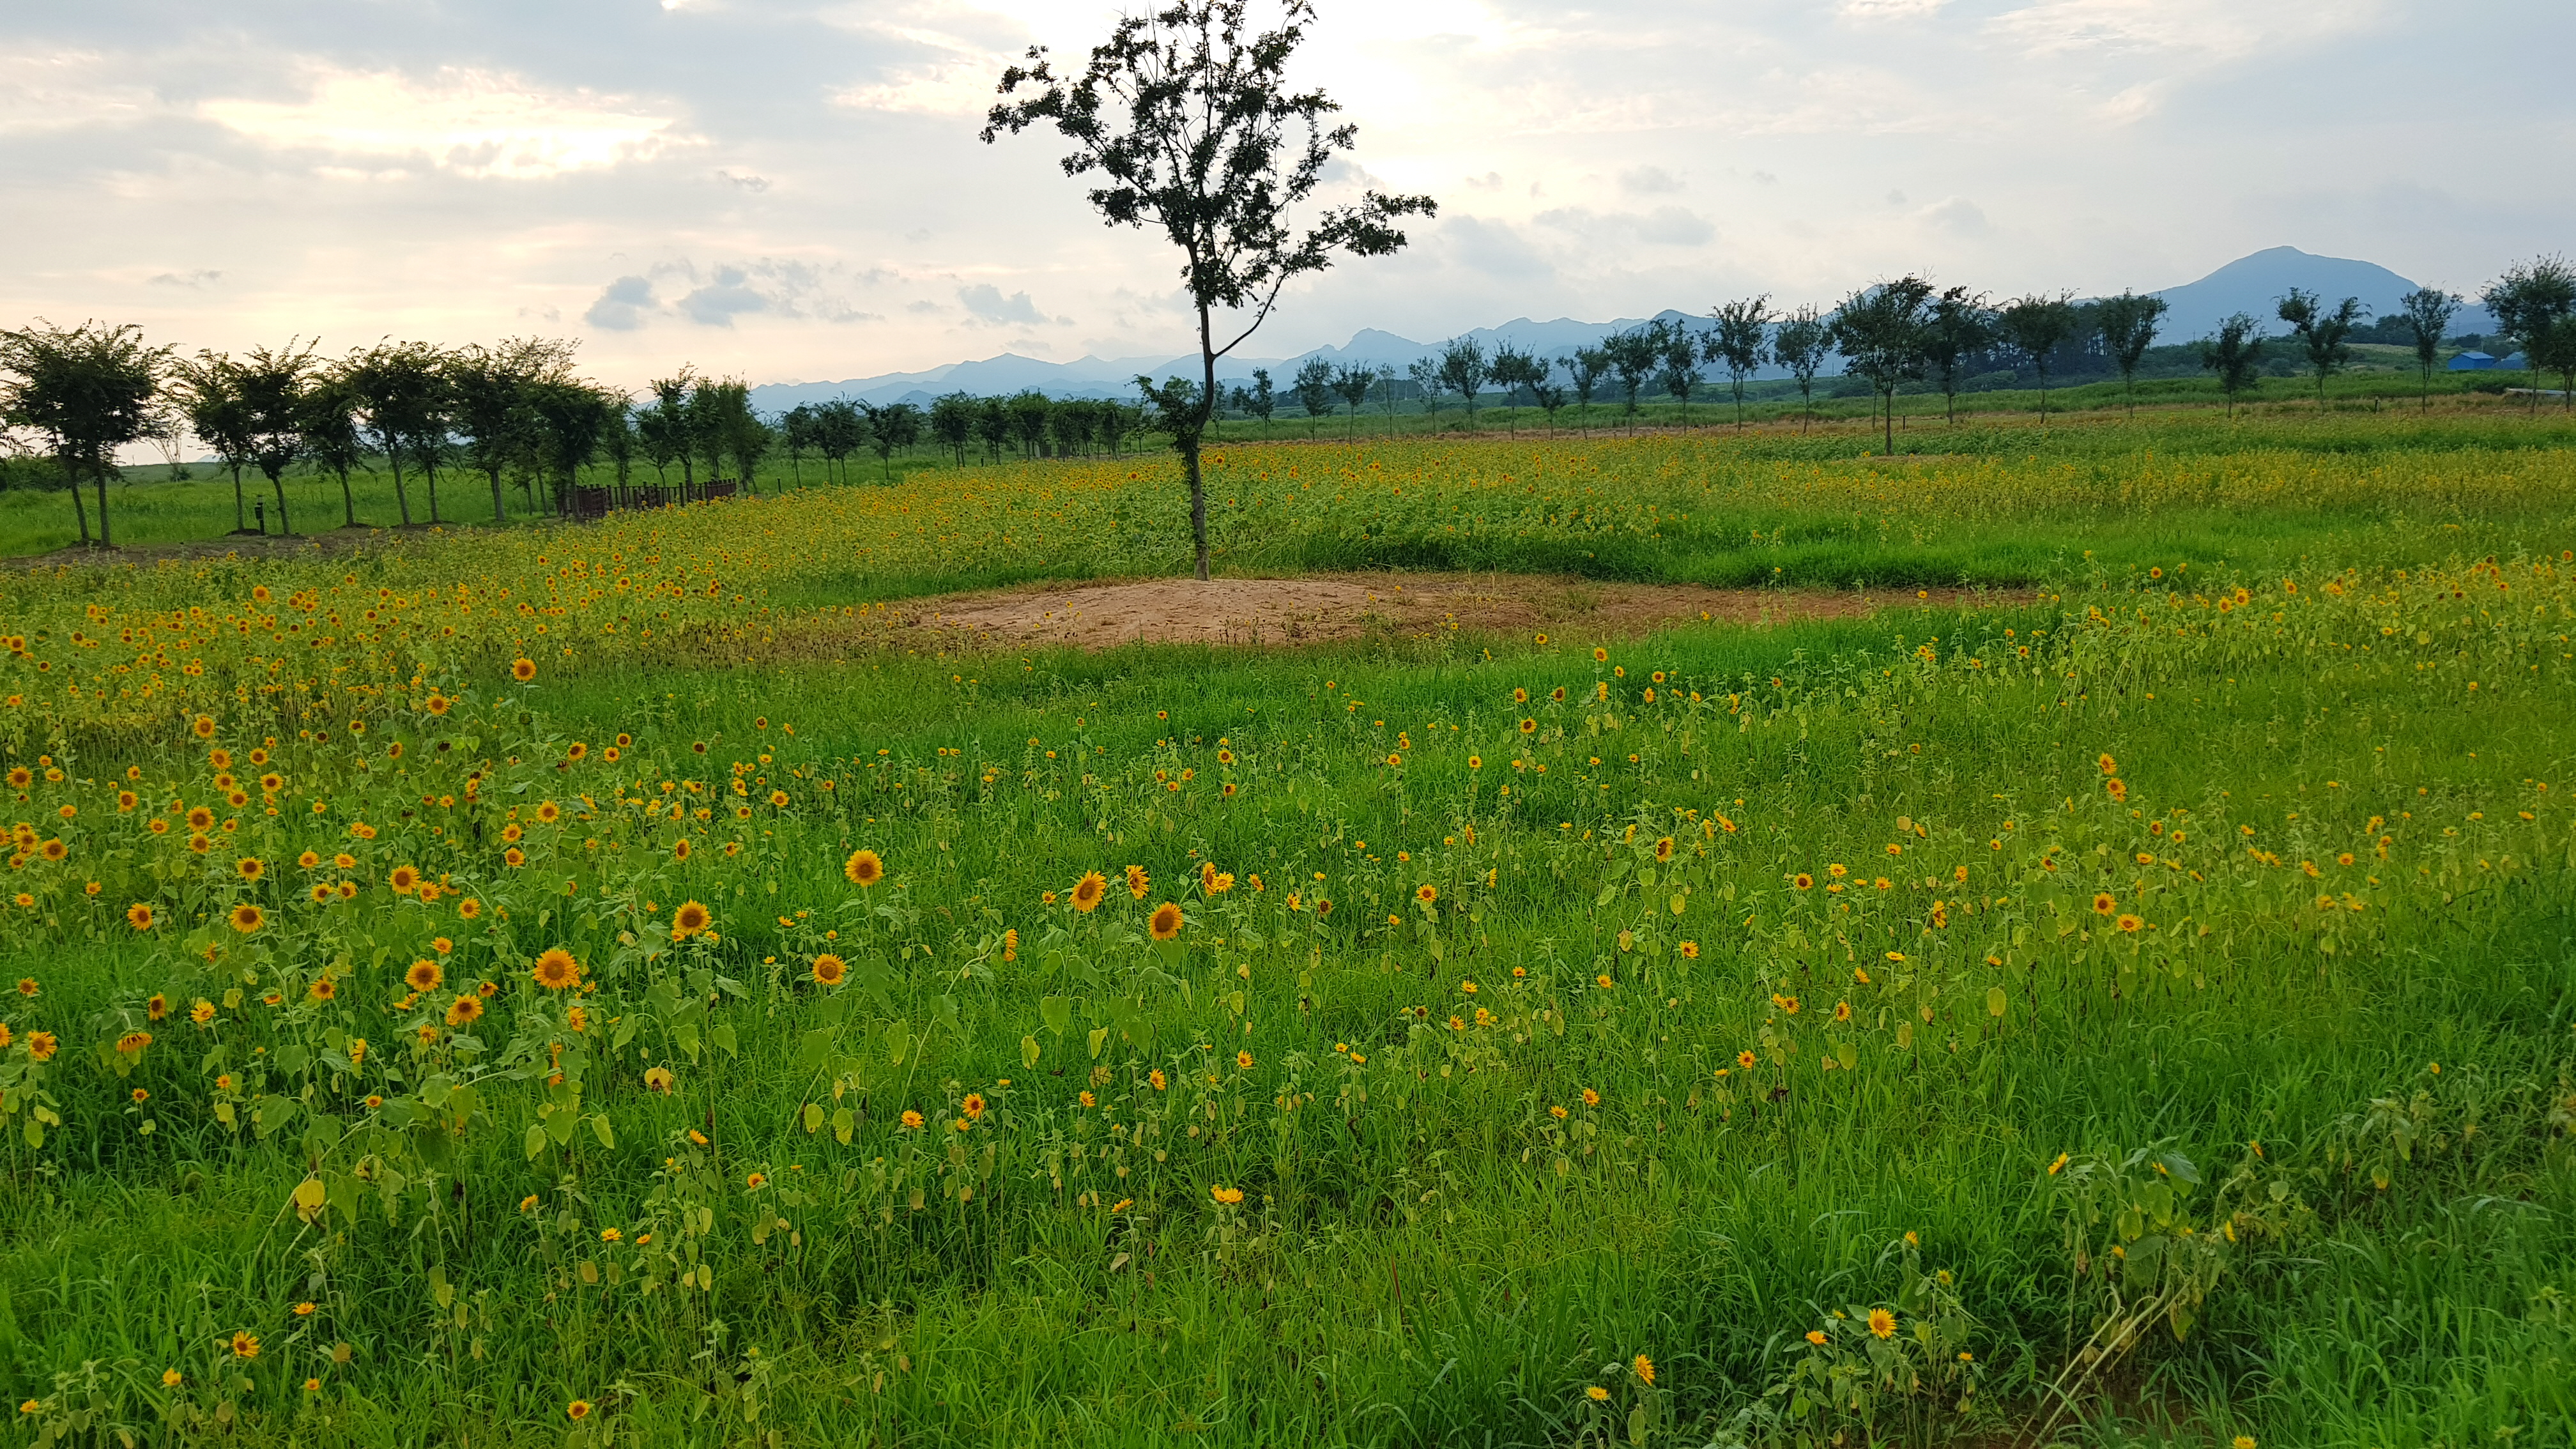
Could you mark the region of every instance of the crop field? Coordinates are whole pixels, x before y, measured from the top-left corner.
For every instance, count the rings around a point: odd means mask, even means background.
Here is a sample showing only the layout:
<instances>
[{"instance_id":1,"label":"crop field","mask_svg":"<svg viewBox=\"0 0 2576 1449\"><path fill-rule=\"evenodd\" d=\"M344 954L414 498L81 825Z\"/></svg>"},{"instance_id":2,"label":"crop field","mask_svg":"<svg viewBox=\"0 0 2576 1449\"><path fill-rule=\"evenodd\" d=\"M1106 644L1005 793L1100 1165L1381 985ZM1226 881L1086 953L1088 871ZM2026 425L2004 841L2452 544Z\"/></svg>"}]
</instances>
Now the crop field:
<instances>
[{"instance_id":1,"label":"crop field","mask_svg":"<svg viewBox=\"0 0 2576 1449\"><path fill-rule=\"evenodd\" d=\"M1763 589L1968 589L1967 604L1818 623L1613 634L1395 631L1310 649L969 647L911 624L903 601L953 590L1182 571L1189 541L1168 456L967 469L566 526L419 537L335 557L20 566L0 574L0 750L14 831L1 908L0 1347L16 1443L314 1444L2576 1445L2576 430L2546 416L2392 413L1961 427L1938 455L1872 459L1848 432L1224 446L1209 471L1220 573L1468 569Z\"/></svg>"}]
</instances>

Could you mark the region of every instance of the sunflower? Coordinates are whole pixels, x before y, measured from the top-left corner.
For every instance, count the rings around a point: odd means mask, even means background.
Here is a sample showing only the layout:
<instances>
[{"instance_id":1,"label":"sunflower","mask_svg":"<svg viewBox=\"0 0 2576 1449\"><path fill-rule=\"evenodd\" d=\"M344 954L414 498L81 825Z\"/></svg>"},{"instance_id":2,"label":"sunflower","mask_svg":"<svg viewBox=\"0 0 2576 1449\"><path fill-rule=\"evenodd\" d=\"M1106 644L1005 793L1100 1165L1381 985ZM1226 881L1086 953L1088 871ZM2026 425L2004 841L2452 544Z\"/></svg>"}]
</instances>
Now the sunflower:
<instances>
[{"instance_id":1,"label":"sunflower","mask_svg":"<svg viewBox=\"0 0 2576 1449\"><path fill-rule=\"evenodd\" d=\"M1586 1088L1580 1092L1581 1101L1587 1106L1599 1106L1601 1099L1596 1089Z\"/></svg>"},{"instance_id":2,"label":"sunflower","mask_svg":"<svg viewBox=\"0 0 2576 1449\"><path fill-rule=\"evenodd\" d=\"M511 674L514 680L524 683L533 679L538 668L533 660L525 657L521 657L513 661L511 668Z\"/></svg>"},{"instance_id":3,"label":"sunflower","mask_svg":"<svg viewBox=\"0 0 2576 1449\"><path fill-rule=\"evenodd\" d=\"M657 1066L647 1069L643 1075L643 1083L647 1090L658 1092L667 1095L672 1091L676 1080L675 1075L666 1067Z\"/></svg>"},{"instance_id":4,"label":"sunflower","mask_svg":"<svg viewBox=\"0 0 2576 1449\"><path fill-rule=\"evenodd\" d=\"M853 852L845 861L844 874L848 881L863 888L871 887L883 878L884 868L881 857L873 850L862 848Z\"/></svg>"},{"instance_id":5,"label":"sunflower","mask_svg":"<svg viewBox=\"0 0 2576 1449\"><path fill-rule=\"evenodd\" d=\"M1132 898L1141 901L1148 892L1150 885L1150 876L1142 866L1131 864L1125 868L1125 879Z\"/></svg>"},{"instance_id":6,"label":"sunflower","mask_svg":"<svg viewBox=\"0 0 2576 1449\"><path fill-rule=\"evenodd\" d=\"M960 1107L964 1115L970 1119L979 1119L988 1106L985 1100L979 1093L968 1093Z\"/></svg>"},{"instance_id":7,"label":"sunflower","mask_svg":"<svg viewBox=\"0 0 2576 1449\"><path fill-rule=\"evenodd\" d=\"M444 976L443 967L435 960L424 958L415 961L406 971L404 977L405 984L417 992L433 991L443 984Z\"/></svg>"},{"instance_id":8,"label":"sunflower","mask_svg":"<svg viewBox=\"0 0 2576 1449\"><path fill-rule=\"evenodd\" d=\"M1748 1071L1758 1065L1758 1059L1752 1051L1744 1050L1739 1053L1737 1060L1739 1068Z\"/></svg>"},{"instance_id":9,"label":"sunflower","mask_svg":"<svg viewBox=\"0 0 2576 1449\"><path fill-rule=\"evenodd\" d=\"M549 800L541 802L537 807L535 814L540 823L553 824L560 818L561 810L556 802Z\"/></svg>"},{"instance_id":10,"label":"sunflower","mask_svg":"<svg viewBox=\"0 0 2576 1449\"><path fill-rule=\"evenodd\" d=\"M1641 1353L1634 1356L1632 1367L1639 1381L1650 1388L1654 1385L1656 1377L1656 1369L1649 1355Z\"/></svg>"},{"instance_id":11,"label":"sunflower","mask_svg":"<svg viewBox=\"0 0 2576 1449\"><path fill-rule=\"evenodd\" d=\"M1874 1308L1868 1315L1868 1329L1875 1337L1886 1341L1894 1336L1897 1325L1893 1314L1883 1308Z\"/></svg>"},{"instance_id":12,"label":"sunflower","mask_svg":"<svg viewBox=\"0 0 2576 1449\"><path fill-rule=\"evenodd\" d=\"M1525 735L1534 734L1538 728L1538 721L1533 717L1524 717L1519 723L1518 729Z\"/></svg>"},{"instance_id":13,"label":"sunflower","mask_svg":"<svg viewBox=\"0 0 2576 1449\"><path fill-rule=\"evenodd\" d=\"M1170 941L1177 937L1183 925L1182 911L1176 903L1166 902L1156 908L1149 921L1149 930L1156 941Z\"/></svg>"},{"instance_id":14,"label":"sunflower","mask_svg":"<svg viewBox=\"0 0 2576 1449\"><path fill-rule=\"evenodd\" d=\"M1674 839L1669 836L1658 839L1653 848L1654 857L1659 862L1665 862L1670 860L1676 848Z\"/></svg>"},{"instance_id":15,"label":"sunflower","mask_svg":"<svg viewBox=\"0 0 2576 1449\"><path fill-rule=\"evenodd\" d=\"M1700 949L1696 941L1685 940L1679 943L1677 950L1684 959L1696 960L1700 954Z\"/></svg>"},{"instance_id":16,"label":"sunflower","mask_svg":"<svg viewBox=\"0 0 2576 1449\"><path fill-rule=\"evenodd\" d=\"M469 897L459 902L457 909L460 919L473 920L480 916L482 909L481 902L477 899Z\"/></svg>"},{"instance_id":17,"label":"sunflower","mask_svg":"<svg viewBox=\"0 0 2576 1449\"><path fill-rule=\"evenodd\" d=\"M1105 893L1107 883L1105 877L1096 870L1085 874L1077 883L1072 892L1072 902L1077 911L1088 913L1097 907Z\"/></svg>"},{"instance_id":18,"label":"sunflower","mask_svg":"<svg viewBox=\"0 0 2576 1449\"><path fill-rule=\"evenodd\" d=\"M452 1027L460 1027L468 1025L480 1018L484 1010L483 1004L478 996L464 995L457 998L450 1006L445 1014L446 1023Z\"/></svg>"},{"instance_id":19,"label":"sunflower","mask_svg":"<svg viewBox=\"0 0 2576 1449\"><path fill-rule=\"evenodd\" d=\"M2093 898L2092 907L2096 914L2104 916L2111 916L2116 908L2115 898L2108 893L2099 893Z\"/></svg>"},{"instance_id":20,"label":"sunflower","mask_svg":"<svg viewBox=\"0 0 2576 1449\"><path fill-rule=\"evenodd\" d=\"M685 902L674 911L671 928L674 939L684 939L707 930L711 923L711 911L701 903L693 899Z\"/></svg>"},{"instance_id":21,"label":"sunflower","mask_svg":"<svg viewBox=\"0 0 2576 1449\"><path fill-rule=\"evenodd\" d=\"M152 905L138 902L130 906L125 916L131 927L137 931L147 931L153 928L155 921L155 915Z\"/></svg>"},{"instance_id":22,"label":"sunflower","mask_svg":"<svg viewBox=\"0 0 2576 1449\"><path fill-rule=\"evenodd\" d=\"M921 1112L907 1108L901 1115L899 1120L902 1130L917 1131L923 1128L926 1120Z\"/></svg>"},{"instance_id":23,"label":"sunflower","mask_svg":"<svg viewBox=\"0 0 2576 1449\"><path fill-rule=\"evenodd\" d=\"M192 831L203 832L212 828L215 820L214 812L206 806L198 806L189 810L185 818Z\"/></svg>"},{"instance_id":24,"label":"sunflower","mask_svg":"<svg viewBox=\"0 0 2576 1449\"><path fill-rule=\"evenodd\" d=\"M246 1331L238 1331L231 1337L229 1346L234 1357L245 1360L257 1357L260 1351L260 1343L258 1338Z\"/></svg>"},{"instance_id":25,"label":"sunflower","mask_svg":"<svg viewBox=\"0 0 2576 1449\"><path fill-rule=\"evenodd\" d=\"M389 886L398 895L407 895L413 892L420 882L420 873L416 867L405 864L394 868L389 877Z\"/></svg>"},{"instance_id":26,"label":"sunflower","mask_svg":"<svg viewBox=\"0 0 2576 1449\"><path fill-rule=\"evenodd\" d=\"M845 979L847 970L844 959L834 954L827 953L817 956L812 965L811 972L813 980L826 987L837 986Z\"/></svg>"},{"instance_id":27,"label":"sunflower","mask_svg":"<svg viewBox=\"0 0 2576 1449\"><path fill-rule=\"evenodd\" d=\"M2133 934L2142 929L2144 923L2141 917L2130 913L2122 913L2116 918L2115 925L2120 932Z\"/></svg>"},{"instance_id":28,"label":"sunflower","mask_svg":"<svg viewBox=\"0 0 2576 1449\"><path fill-rule=\"evenodd\" d=\"M263 909L256 904L245 902L234 907L229 916L230 923L236 931L245 934L256 932L266 923Z\"/></svg>"},{"instance_id":29,"label":"sunflower","mask_svg":"<svg viewBox=\"0 0 2576 1449\"><path fill-rule=\"evenodd\" d=\"M587 1419L593 1411L593 1406L588 1400L576 1399L567 1404L567 1414L570 1419L577 1422Z\"/></svg>"},{"instance_id":30,"label":"sunflower","mask_svg":"<svg viewBox=\"0 0 2576 1449\"><path fill-rule=\"evenodd\" d=\"M1421 904L1427 906L1434 904L1438 897L1438 889L1434 884L1426 883L1417 888L1415 895L1416 900Z\"/></svg>"},{"instance_id":31,"label":"sunflower","mask_svg":"<svg viewBox=\"0 0 2576 1449\"><path fill-rule=\"evenodd\" d=\"M566 948L554 947L542 952L533 964L532 977L540 985L550 990L559 990L580 985L581 969L575 957Z\"/></svg>"},{"instance_id":32,"label":"sunflower","mask_svg":"<svg viewBox=\"0 0 2576 1449\"><path fill-rule=\"evenodd\" d=\"M1801 872L1796 875L1793 880L1794 887L1802 892L1813 888L1814 882L1811 874Z\"/></svg>"}]
</instances>

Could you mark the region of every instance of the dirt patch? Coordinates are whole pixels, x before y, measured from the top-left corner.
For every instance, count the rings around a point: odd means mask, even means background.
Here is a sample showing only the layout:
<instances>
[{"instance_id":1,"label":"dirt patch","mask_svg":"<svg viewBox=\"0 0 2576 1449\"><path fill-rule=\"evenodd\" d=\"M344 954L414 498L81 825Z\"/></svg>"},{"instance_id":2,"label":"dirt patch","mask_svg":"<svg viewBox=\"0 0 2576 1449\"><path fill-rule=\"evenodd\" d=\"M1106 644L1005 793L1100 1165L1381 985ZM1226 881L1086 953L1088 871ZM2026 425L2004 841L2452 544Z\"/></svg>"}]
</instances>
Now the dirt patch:
<instances>
[{"instance_id":1,"label":"dirt patch","mask_svg":"<svg viewBox=\"0 0 2576 1449\"><path fill-rule=\"evenodd\" d=\"M1580 629L1586 637L1635 637L1669 626L1705 621L1751 626L1863 616L1884 608L2019 605L2031 596L1955 589L1905 590L1721 589L1687 585L1642 585L1514 575L1326 575L1287 579L1150 580L1062 585L916 601L907 611L907 623L961 643L1066 646L1095 650L1139 641L1283 646L1380 635L1423 638L1450 631L1515 632Z\"/></svg>"}]
</instances>

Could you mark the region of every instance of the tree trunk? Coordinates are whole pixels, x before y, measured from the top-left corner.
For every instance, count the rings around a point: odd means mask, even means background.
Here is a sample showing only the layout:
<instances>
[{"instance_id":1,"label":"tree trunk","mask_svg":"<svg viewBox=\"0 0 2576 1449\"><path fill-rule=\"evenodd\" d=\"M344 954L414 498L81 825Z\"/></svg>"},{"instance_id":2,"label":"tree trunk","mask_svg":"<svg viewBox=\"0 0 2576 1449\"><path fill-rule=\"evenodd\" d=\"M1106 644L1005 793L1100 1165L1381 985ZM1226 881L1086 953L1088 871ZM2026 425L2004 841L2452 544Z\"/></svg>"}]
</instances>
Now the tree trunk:
<instances>
[{"instance_id":1,"label":"tree trunk","mask_svg":"<svg viewBox=\"0 0 2576 1449\"><path fill-rule=\"evenodd\" d=\"M499 524L505 522L506 517L504 503L503 487L499 467L494 467L488 470L492 493L494 523Z\"/></svg>"},{"instance_id":2,"label":"tree trunk","mask_svg":"<svg viewBox=\"0 0 2576 1449\"><path fill-rule=\"evenodd\" d=\"M81 546L86 549L92 545L92 535L88 523L87 511L81 495L81 486L77 474L72 474L69 479L69 491L74 501Z\"/></svg>"},{"instance_id":3,"label":"tree trunk","mask_svg":"<svg viewBox=\"0 0 2576 1449\"><path fill-rule=\"evenodd\" d=\"M1206 582L1210 577L1205 491L1200 459L1200 442L1215 410L1216 394L1214 371L1217 356L1213 348L1210 313L1203 304L1197 309L1203 361L1203 386L1199 401L1199 419L1196 427L1188 430L1182 450L1191 498L1191 513L1196 579Z\"/></svg>"},{"instance_id":4,"label":"tree trunk","mask_svg":"<svg viewBox=\"0 0 2576 1449\"><path fill-rule=\"evenodd\" d=\"M431 526L437 526L441 522L439 511L436 484L436 474L434 465L428 465L424 468Z\"/></svg>"},{"instance_id":5,"label":"tree trunk","mask_svg":"<svg viewBox=\"0 0 2576 1449\"><path fill-rule=\"evenodd\" d=\"M1893 456L1893 405L1894 389L1892 385L1886 390L1883 416L1885 451L1888 456Z\"/></svg>"},{"instance_id":6,"label":"tree trunk","mask_svg":"<svg viewBox=\"0 0 2576 1449\"><path fill-rule=\"evenodd\" d=\"M230 465L230 469L236 497L236 523L235 534L247 532L247 514L239 462L235 461Z\"/></svg>"},{"instance_id":7,"label":"tree trunk","mask_svg":"<svg viewBox=\"0 0 2576 1449\"><path fill-rule=\"evenodd\" d=\"M278 473L270 475L274 494L279 505L280 535L291 537L292 531L286 498L282 489L282 468Z\"/></svg>"},{"instance_id":8,"label":"tree trunk","mask_svg":"<svg viewBox=\"0 0 2576 1449\"><path fill-rule=\"evenodd\" d=\"M354 516L354 502L347 469L340 469L340 480L342 484L344 496L344 526L353 528L357 525Z\"/></svg>"},{"instance_id":9,"label":"tree trunk","mask_svg":"<svg viewBox=\"0 0 2576 1449\"><path fill-rule=\"evenodd\" d=\"M109 465L102 461L93 471L95 480L99 543L101 548L113 548L112 527L107 499L107 475Z\"/></svg>"},{"instance_id":10,"label":"tree trunk","mask_svg":"<svg viewBox=\"0 0 2576 1449\"><path fill-rule=\"evenodd\" d=\"M398 454L388 447L387 453L388 461L393 473L397 493L398 511L401 523L405 527L411 526L411 520L405 483L399 464Z\"/></svg>"}]
</instances>

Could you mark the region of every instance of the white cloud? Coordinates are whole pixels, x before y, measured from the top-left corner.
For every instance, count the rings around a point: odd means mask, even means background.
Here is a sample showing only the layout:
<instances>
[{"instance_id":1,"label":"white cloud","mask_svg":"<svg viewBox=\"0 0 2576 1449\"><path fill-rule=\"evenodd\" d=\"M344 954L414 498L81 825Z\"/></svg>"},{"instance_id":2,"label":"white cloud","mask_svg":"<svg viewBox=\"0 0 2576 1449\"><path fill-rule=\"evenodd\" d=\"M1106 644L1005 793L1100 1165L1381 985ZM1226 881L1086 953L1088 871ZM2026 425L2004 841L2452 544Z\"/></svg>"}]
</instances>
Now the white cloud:
<instances>
[{"instance_id":1,"label":"white cloud","mask_svg":"<svg viewBox=\"0 0 2576 1449\"><path fill-rule=\"evenodd\" d=\"M992 325L1034 325L1063 320L1049 317L1037 309L1027 292L1022 291L1006 297L991 283L979 283L960 288L957 294L958 301L972 316Z\"/></svg>"},{"instance_id":2,"label":"white cloud","mask_svg":"<svg viewBox=\"0 0 2576 1449\"><path fill-rule=\"evenodd\" d=\"M345 156L418 158L441 170L472 178L542 179L645 159L689 142L672 116L652 113L621 99L585 91L549 92L508 74L460 68L441 69L430 81L420 82L392 73L316 68L308 98L295 102L218 99L199 105L200 115L264 145Z\"/></svg>"},{"instance_id":3,"label":"white cloud","mask_svg":"<svg viewBox=\"0 0 2576 1449\"><path fill-rule=\"evenodd\" d=\"M152 92L121 73L113 58L94 51L41 51L0 46L0 134L48 132L87 126L131 122L148 116L157 107Z\"/></svg>"}]
</instances>

